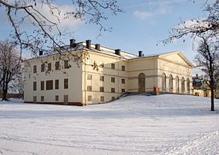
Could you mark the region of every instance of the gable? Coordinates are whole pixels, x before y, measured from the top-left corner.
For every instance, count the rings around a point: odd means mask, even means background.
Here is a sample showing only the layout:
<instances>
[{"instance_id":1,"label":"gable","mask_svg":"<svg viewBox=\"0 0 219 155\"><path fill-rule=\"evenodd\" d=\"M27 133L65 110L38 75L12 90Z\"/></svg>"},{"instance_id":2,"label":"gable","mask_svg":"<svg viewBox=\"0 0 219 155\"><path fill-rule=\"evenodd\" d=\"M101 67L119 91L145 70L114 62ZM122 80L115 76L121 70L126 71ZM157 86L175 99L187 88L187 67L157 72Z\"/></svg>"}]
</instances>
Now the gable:
<instances>
[{"instance_id":1,"label":"gable","mask_svg":"<svg viewBox=\"0 0 219 155\"><path fill-rule=\"evenodd\" d=\"M178 52L174 52L172 53L161 55L158 57L174 63L180 64L185 66L189 66L192 67L192 66L191 62L188 61L182 53Z\"/></svg>"}]
</instances>

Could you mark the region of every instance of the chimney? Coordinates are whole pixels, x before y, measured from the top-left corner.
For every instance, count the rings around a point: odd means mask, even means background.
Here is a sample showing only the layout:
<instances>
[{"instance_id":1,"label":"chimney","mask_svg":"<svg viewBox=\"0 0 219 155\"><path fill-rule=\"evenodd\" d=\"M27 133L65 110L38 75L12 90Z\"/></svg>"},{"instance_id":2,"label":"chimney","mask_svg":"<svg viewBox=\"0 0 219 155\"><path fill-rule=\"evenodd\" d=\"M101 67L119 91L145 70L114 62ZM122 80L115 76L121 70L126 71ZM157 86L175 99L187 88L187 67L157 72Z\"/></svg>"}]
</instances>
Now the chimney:
<instances>
[{"instance_id":1,"label":"chimney","mask_svg":"<svg viewBox=\"0 0 219 155\"><path fill-rule=\"evenodd\" d=\"M74 39L70 39L70 47L72 48L76 47L76 40Z\"/></svg>"},{"instance_id":2,"label":"chimney","mask_svg":"<svg viewBox=\"0 0 219 155\"><path fill-rule=\"evenodd\" d=\"M86 48L91 49L91 40L86 40Z\"/></svg>"},{"instance_id":3,"label":"chimney","mask_svg":"<svg viewBox=\"0 0 219 155\"><path fill-rule=\"evenodd\" d=\"M100 44L95 44L95 49L100 51Z\"/></svg>"},{"instance_id":4,"label":"chimney","mask_svg":"<svg viewBox=\"0 0 219 155\"><path fill-rule=\"evenodd\" d=\"M142 57L143 56L143 52L141 51L139 51L139 57Z\"/></svg>"},{"instance_id":5,"label":"chimney","mask_svg":"<svg viewBox=\"0 0 219 155\"><path fill-rule=\"evenodd\" d=\"M43 51L41 49L39 52L39 56L43 55Z\"/></svg>"},{"instance_id":6,"label":"chimney","mask_svg":"<svg viewBox=\"0 0 219 155\"><path fill-rule=\"evenodd\" d=\"M116 49L115 52L116 55L121 55L120 51L122 51L120 49Z\"/></svg>"}]
</instances>

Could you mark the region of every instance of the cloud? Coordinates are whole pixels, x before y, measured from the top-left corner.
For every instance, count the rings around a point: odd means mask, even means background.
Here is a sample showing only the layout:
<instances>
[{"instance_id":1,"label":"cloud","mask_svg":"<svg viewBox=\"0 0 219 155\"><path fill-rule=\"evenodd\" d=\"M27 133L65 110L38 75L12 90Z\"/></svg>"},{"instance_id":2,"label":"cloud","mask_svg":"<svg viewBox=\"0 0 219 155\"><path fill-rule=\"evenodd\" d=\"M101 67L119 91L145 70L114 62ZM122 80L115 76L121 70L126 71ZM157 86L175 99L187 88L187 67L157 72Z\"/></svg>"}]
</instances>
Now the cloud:
<instances>
[{"instance_id":1,"label":"cloud","mask_svg":"<svg viewBox=\"0 0 219 155\"><path fill-rule=\"evenodd\" d=\"M144 3L141 4L141 7L144 6L144 10L142 7L141 10L135 10L133 13L133 15L137 18L141 20L143 20L154 17L169 14L171 13L174 6L175 5L181 5L179 4L188 1L186 0L155 0L153 1L149 0L145 0Z\"/></svg>"},{"instance_id":2,"label":"cloud","mask_svg":"<svg viewBox=\"0 0 219 155\"><path fill-rule=\"evenodd\" d=\"M42 14L48 19L53 22L57 23L59 28L63 31L64 30L71 30L71 31L76 29L82 25L83 23L84 22L80 19L76 19L72 14L69 14L75 10L73 6L74 5L59 5L53 4L52 6L44 5L39 6L38 5L37 10Z\"/></svg>"},{"instance_id":3,"label":"cloud","mask_svg":"<svg viewBox=\"0 0 219 155\"><path fill-rule=\"evenodd\" d=\"M135 17L140 18L138 19L144 20L148 18L153 16L153 13L145 11L141 11L137 10L135 11L133 12L135 13L133 13Z\"/></svg>"}]
</instances>

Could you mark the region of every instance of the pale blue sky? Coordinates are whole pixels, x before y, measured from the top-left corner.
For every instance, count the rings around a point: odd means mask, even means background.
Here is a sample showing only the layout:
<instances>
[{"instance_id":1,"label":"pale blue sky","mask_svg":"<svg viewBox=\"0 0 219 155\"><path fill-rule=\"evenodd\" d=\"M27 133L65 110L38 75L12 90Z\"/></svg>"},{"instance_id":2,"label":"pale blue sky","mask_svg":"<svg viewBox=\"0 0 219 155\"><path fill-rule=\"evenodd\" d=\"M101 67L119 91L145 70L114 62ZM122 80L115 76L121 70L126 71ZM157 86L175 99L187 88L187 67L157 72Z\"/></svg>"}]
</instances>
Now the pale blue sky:
<instances>
[{"instance_id":1,"label":"pale blue sky","mask_svg":"<svg viewBox=\"0 0 219 155\"><path fill-rule=\"evenodd\" d=\"M168 44L164 46L160 41L166 39L169 35L169 31L175 26L182 21L191 19L196 17L200 18L204 17L206 13L203 11L204 7L203 7L206 0L195 0L195 4L192 0L118 0L121 8L124 12L116 16L112 16L109 14L109 18L107 22L108 26L112 27L112 32L102 32L101 36L99 36L99 30L96 25L84 24L76 23L78 24L70 23L73 25L66 27L67 31L71 30L73 39L74 38L78 41L83 41L89 39L94 43L99 43L107 47L114 48L119 48L128 52L136 54L139 50L143 51L145 55L155 54L177 50L182 51L192 61L195 53L192 47L192 40L189 40L184 43L181 41L177 41L174 43ZM1 21L2 26L0 28L0 39L7 39L9 30L8 25L3 21L7 20L3 17L1 17ZM66 5L65 1L69 3L69 0L61 1L60 0L59 5ZM70 35L69 38L64 39L66 43L69 43L68 39L72 38ZM156 45L158 42L158 46Z\"/></svg>"}]
</instances>

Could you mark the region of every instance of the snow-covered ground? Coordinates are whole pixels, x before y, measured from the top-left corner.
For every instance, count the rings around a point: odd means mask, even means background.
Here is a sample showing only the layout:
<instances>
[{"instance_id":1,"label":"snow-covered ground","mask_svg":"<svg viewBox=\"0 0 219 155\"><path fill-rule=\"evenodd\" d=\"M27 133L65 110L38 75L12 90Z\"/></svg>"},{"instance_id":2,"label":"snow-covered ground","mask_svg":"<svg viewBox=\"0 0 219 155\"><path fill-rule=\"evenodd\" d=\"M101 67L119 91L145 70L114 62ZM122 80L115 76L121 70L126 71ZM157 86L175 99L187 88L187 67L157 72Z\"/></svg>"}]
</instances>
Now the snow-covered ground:
<instances>
[{"instance_id":1,"label":"snow-covered ground","mask_svg":"<svg viewBox=\"0 0 219 155\"><path fill-rule=\"evenodd\" d=\"M219 154L219 111L211 112L209 99L200 97L173 95L147 96L137 96L125 97L112 103L82 107L71 106L24 104L16 101L6 102L0 102L0 154L18 155L41 154L56 155L54 154L65 155L77 155L84 154L89 155L96 154L100 155L109 154L141 154L145 155L152 154L186 154L191 155L206 154L211 155ZM219 100L216 100L216 109L219 109Z\"/></svg>"}]
</instances>

